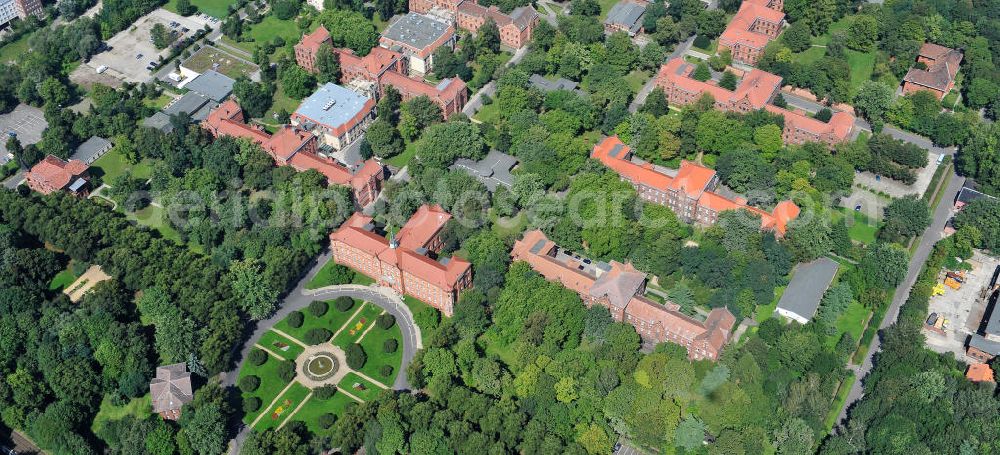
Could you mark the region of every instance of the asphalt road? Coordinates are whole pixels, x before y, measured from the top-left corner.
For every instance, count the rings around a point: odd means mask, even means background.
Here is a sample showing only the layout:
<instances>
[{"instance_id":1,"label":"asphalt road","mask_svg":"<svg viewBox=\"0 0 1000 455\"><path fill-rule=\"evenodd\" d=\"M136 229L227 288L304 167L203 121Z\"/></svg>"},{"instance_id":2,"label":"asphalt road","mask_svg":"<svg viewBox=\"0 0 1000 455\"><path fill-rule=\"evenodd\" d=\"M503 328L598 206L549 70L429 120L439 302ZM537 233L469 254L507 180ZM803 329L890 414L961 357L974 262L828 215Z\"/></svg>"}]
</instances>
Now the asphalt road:
<instances>
[{"instance_id":1,"label":"asphalt road","mask_svg":"<svg viewBox=\"0 0 1000 455\"><path fill-rule=\"evenodd\" d=\"M932 223L925 231L919 240L919 244L910 260L906 276L902 283L898 286L892 302L880 326L880 331L895 323L902 305L906 301L915 282L935 243L942 238L945 225L952 215L953 206L952 202L964 183L965 178L959 176L952 171L952 176L938 206L934 211ZM852 405L863 397L863 381L872 368L874 355L881 350L880 337L876 336L871 343L868 353L861 365L854 370L857 378L848 395L844 406L841 410L837 421L839 425L846 425L847 414L848 410Z\"/></svg>"},{"instance_id":2,"label":"asphalt road","mask_svg":"<svg viewBox=\"0 0 1000 455\"><path fill-rule=\"evenodd\" d=\"M16 189L17 187L24 179L25 170L19 169L17 172L5 180L4 180L2 184L5 188L10 189Z\"/></svg>"}]
</instances>

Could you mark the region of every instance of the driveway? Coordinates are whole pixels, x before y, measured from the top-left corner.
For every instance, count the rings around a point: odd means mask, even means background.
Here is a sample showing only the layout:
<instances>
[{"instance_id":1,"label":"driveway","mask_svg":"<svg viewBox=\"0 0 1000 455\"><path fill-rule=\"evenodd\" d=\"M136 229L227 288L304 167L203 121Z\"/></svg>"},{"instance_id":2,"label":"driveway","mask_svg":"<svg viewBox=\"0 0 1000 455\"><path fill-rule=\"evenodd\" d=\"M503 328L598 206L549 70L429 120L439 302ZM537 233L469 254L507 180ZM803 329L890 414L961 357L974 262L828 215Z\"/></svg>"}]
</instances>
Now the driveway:
<instances>
[{"instance_id":1,"label":"driveway","mask_svg":"<svg viewBox=\"0 0 1000 455\"><path fill-rule=\"evenodd\" d=\"M6 188L13 190L17 188L20 183L24 180L24 176L26 172L24 169L19 169L15 174L3 181L2 185Z\"/></svg>"},{"instance_id":2,"label":"driveway","mask_svg":"<svg viewBox=\"0 0 1000 455\"><path fill-rule=\"evenodd\" d=\"M490 81L474 94L463 108L462 112L471 119L483 105L482 96L494 96L496 89L496 85L494 81ZM528 51L528 45L517 49L511 59L506 63L505 67L512 67L521 61Z\"/></svg>"},{"instance_id":3,"label":"driveway","mask_svg":"<svg viewBox=\"0 0 1000 455\"><path fill-rule=\"evenodd\" d=\"M925 230L919 241L919 245L910 260L906 277L898 287L892 302L880 326L880 331L895 323L902 305L908 297L915 282L935 243L942 238L945 225L952 215L953 207L951 203L965 182L965 178L958 176L952 170L952 175L948 185L945 189L940 203L934 211L932 224ZM873 340L867 355L862 363L855 371L857 378L850 391L844 406L841 410L837 421L839 425L846 425L847 412L851 405L863 397L863 383L866 375L871 371L873 358L876 353L880 351L880 337L876 336Z\"/></svg>"}]
</instances>

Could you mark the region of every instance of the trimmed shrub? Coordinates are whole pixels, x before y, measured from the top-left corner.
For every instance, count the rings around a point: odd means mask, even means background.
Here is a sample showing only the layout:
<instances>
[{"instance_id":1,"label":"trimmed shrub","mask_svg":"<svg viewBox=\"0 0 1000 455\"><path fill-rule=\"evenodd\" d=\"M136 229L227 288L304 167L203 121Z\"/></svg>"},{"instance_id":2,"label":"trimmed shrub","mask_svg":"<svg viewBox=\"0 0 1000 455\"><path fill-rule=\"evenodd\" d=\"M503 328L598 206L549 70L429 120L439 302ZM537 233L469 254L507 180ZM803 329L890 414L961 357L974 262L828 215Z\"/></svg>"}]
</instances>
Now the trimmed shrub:
<instances>
[{"instance_id":1,"label":"trimmed shrub","mask_svg":"<svg viewBox=\"0 0 1000 455\"><path fill-rule=\"evenodd\" d=\"M326 400L334 396L337 390L336 386L328 384L320 387L313 390L313 396L318 399L322 400Z\"/></svg>"},{"instance_id":2,"label":"trimmed shrub","mask_svg":"<svg viewBox=\"0 0 1000 455\"><path fill-rule=\"evenodd\" d=\"M352 308L354 304L354 300L351 298L346 296L342 296L334 299L334 305L337 310L341 312L346 312Z\"/></svg>"},{"instance_id":3,"label":"trimmed shrub","mask_svg":"<svg viewBox=\"0 0 1000 455\"><path fill-rule=\"evenodd\" d=\"M316 317L322 317L328 310L328 304L324 301L314 301L309 304L309 310L310 314Z\"/></svg>"},{"instance_id":4,"label":"trimmed shrub","mask_svg":"<svg viewBox=\"0 0 1000 455\"><path fill-rule=\"evenodd\" d=\"M328 429L335 424L337 419L336 415L329 413L327 413L320 416L317 421L318 425L323 429Z\"/></svg>"},{"instance_id":5,"label":"trimmed shrub","mask_svg":"<svg viewBox=\"0 0 1000 455\"><path fill-rule=\"evenodd\" d=\"M388 378L393 372L393 367L390 365L383 365L380 369L379 371L382 377Z\"/></svg>"},{"instance_id":6,"label":"trimmed shrub","mask_svg":"<svg viewBox=\"0 0 1000 455\"><path fill-rule=\"evenodd\" d=\"M295 378L296 374L296 367L294 362L290 361L284 361L279 365L277 373L280 379L281 379L285 382L290 382Z\"/></svg>"},{"instance_id":7,"label":"trimmed shrub","mask_svg":"<svg viewBox=\"0 0 1000 455\"><path fill-rule=\"evenodd\" d=\"M395 353L398 348L398 340L390 338L384 341L383 345L383 349L384 353Z\"/></svg>"},{"instance_id":8,"label":"trimmed shrub","mask_svg":"<svg viewBox=\"0 0 1000 455\"><path fill-rule=\"evenodd\" d=\"M248 393L253 392L259 388L261 382L260 378L254 375L245 376L239 380L239 387L243 392Z\"/></svg>"},{"instance_id":9,"label":"trimmed shrub","mask_svg":"<svg viewBox=\"0 0 1000 455\"><path fill-rule=\"evenodd\" d=\"M346 352L346 362L349 367L355 370L359 370L363 367L367 360L367 356L362 347L359 344L355 343L349 346Z\"/></svg>"},{"instance_id":10,"label":"trimmed shrub","mask_svg":"<svg viewBox=\"0 0 1000 455\"><path fill-rule=\"evenodd\" d=\"M395 317L388 313L380 315L377 319L377 323L378 327L384 330L390 328L394 325L395 321Z\"/></svg>"},{"instance_id":11,"label":"trimmed shrub","mask_svg":"<svg viewBox=\"0 0 1000 455\"><path fill-rule=\"evenodd\" d=\"M311 329L306 333L305 338L306 343L313 345L317 345L324 342L328 341L332 335L332 332L324 328L315 328Z\"/></svg>"},{"instance_id":12,"label":"trimmed shrub","mask_svg":"<svg viewBox=\"0 0 1000 455\"><path fill-rule=\"evenodd\" d=\"M262 404L261 400L256 397L247 397L243 402L243 411L246 413L253 413L259 410Z\"/></svg>"},{"instance_id":13,"label":"trimmed shrub","mask_svg":"<svg viewBox=\"0 0 1000 455\"><path fill-rule=\"evenodd\" d=\"M301 327L304 321L304 314L300 311L293 311L288 315L287 320L289 326L293 328L297 328Z\"/></svg>"},{"instance_id":14,"label":"trimmed shrub","mask_svg":"<svg viewBox=\"0 0 1000 455\"><path fill-rule=\"evenodd\" d=\"M262 350L257 348L254 348L249 352L247 360L254 366L260 366L264 364L268 359L268 354Z\"/></svg>"}]
</instances>

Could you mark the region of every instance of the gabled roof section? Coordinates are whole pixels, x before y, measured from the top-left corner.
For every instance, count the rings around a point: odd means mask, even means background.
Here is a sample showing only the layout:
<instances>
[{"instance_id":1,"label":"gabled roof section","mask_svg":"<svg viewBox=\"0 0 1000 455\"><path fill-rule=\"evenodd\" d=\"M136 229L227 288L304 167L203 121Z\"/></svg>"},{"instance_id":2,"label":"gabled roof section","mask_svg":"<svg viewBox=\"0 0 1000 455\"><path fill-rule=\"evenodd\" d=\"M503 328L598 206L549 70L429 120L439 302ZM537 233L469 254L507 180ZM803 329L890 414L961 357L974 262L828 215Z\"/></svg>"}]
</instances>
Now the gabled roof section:
<instances>
[{"instance_id":1,"label":"gabled roof section","mask_svg":"<svg viewBox=\"0 0 1000 455\"><path fill-rule=\"evenodd\" d=\"M600 275L589 290L589 294L594 297L607 297L611 304L619 308L625 308L629 302L639 291L646 279L646 274L637 270L630 264L624 264L614 261L610 261L611 270Z\"/></svg>"},{"instance_id":2,"label":"gabled roof section","mask_svg":"<svg viewBox=\"0 0 1000 455\"><path fill-rule=\"evenodd\" d=\"M44 182L49 186L56 188L64 188L75 178L87 171L89 167L81 161L75 160L65 161L53 155L47 155L44 159L34 165L29 172L31 178L38 181Z\"/></svg>"},{"instance_id":3,"label":"gabled roof section","mask_svg":"<svg viewBox=\"0 0 1000 455\"><path fill-rule=\"evenodd\" d=\"M768 35L752 31L755 22L760 20L780 25L784 18L784 13L753 2L743 2L737 12L720 37L721 42L737 43L754 48L763 48L772 39Z\"/></svg>"},{"instance_id":4,"label":"gabled roof section","mask_svg":"<svg viewBox=\"0 0 1000 455\"><path fill-rule=\"evenodd\" d=\"M439 205L428 205L424 204L410 218L404 225L396 235L400 248L415 250L421 248L425 248L427 245L451 218L451 215L447 212Z\"/></svg>"},{"instance_id":5,"label":"gabled roof section","mask_svg":"<svg viewBox=\"0 0 1000 455\"><path fill-rule=\"evenodd\" d=\"M193 397L190 375L184 362L170 365L158 367L156 371L156 376L150 383L151 402L154 412L158 413L180 409L183 405L192 401Z\"/></svg>"},{"instance_id":6,"label":"gabled roof section","mask_svg":"<svg viewBox=\"0 0 1000 455\"><path fill-rule=\"evenodd\" d=\"M316 52L322 44L332 42L329 32L322 24L311 33L305 34L299 43L299 46L311 50L312 52Z\"/></svg>"},{"instance_id":7,"label":"gabled roof section","mask_svg":"<svg viewBox=\"0 0 1000 455\"><path fill-rule=\"evenodd\" d=\"M704 192L709 190L709 186L716 174L714 170L705 167L683 159L677 174L673 179L670 186L673 189L682 191L690 197L697 198L701 196Z\"/></svg>"}]
</instances>

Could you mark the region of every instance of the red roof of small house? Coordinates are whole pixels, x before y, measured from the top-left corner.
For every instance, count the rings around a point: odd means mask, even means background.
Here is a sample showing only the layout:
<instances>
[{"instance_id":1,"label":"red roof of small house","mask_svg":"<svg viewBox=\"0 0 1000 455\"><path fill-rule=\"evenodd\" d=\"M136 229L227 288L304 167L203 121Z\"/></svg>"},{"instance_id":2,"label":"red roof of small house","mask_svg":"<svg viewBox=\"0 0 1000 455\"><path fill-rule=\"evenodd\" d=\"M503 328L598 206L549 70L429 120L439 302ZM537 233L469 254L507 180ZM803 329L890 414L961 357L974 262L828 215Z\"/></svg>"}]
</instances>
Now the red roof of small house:
<instances>
[{"instance_id":1,"label":"red roof of small house","mask_svg":"<svg viewBox=\"0 0 1000 455\"><path fill-rule=\"evenodd\" d=\"M25 177L30 182L39 182L39 187L31 186L37 191L47 194L52 191L40 191L41 187L51 188L52 190L61 189L67 186L75 178L87 172L90 167L78 160L73 160L65 161L53 155L47 155L44 159L34 165Z\"/></svg>"},{"instance_id":2,"label":"red roof of small house","mask_svg":"<svg viewBox=\"0 0 1000 455\"><path fill-rule=\"evenodd\" d=\"M753 2L743 2L737 12L720 37L720 43L738 43L755 48L763 48L771 39L768 35L751 31L754 21L761 20L779 25L784 18L784 13Z\"/></svg>"},{"instance_id":3,"label":"red roof of small house","mask_svg":"<svg viewBox=\"0 0 1000 455\"><path fill-rule=\"evenodd\" d=\"M298 44L302 47L308 49L313 52L316 52L323 43L331 42L331 37L327 29L322 24L311 33L304 35Z\"/></svg>"},{"instance_id":4,"label":"red roof of small house","mask_svg":"<svg viewBox=\"0 0 1000 455\"><path fill-rule=\"evenodd\" d=\"M591 157L599 160L605 165L636 184L640 183L664 191L669 188L673 180L670 176L657 172L650 166L641 166L630 161L626 156L632 152L617 136L611 136L598 143L592 151ZM612 158L611 154L617 149L617 155Z\"/></svg>"},{"instance_id":5,"label":"red roof of small house","mask_svg":"<svg viewBox=\"0 0 1000 455\"><path fill-rule=\"evenodd\" d=\"M446 83L444 80L436 86L417 79L408 77L396 71L386 71L380 80L381 84L393 86L401 92L416 94L414 96L425 95L434 100L450 100L455 98L458 92L465 89L466 85L460 78L448 78ZM442 83L446 84L441 89L437 88L443 84Z\"/></svg>"},{"instance_id":6,"label":"red roof of small house","mask_svg":"<svg viewBox=\"0 0 1000 455\"><path fill-rule=\"evenodd\" d=\"M371 75L377 76L387 69L395 65L396 61L402 58L402 54L382 47L373 47L367 56L361 57L357 56L351 49L345 48L335 49L340 57L341 67L362 67Z\"/></svg>"},{"instance_id":7,"label":"red roof of small house","mask_svg":"<svg viewBox=\"0 0 1000 455\"><path fill-rule=\"evenodd\" d=\"M994 375L992 369L988 364L980 363L974 363L969 366L965 376L972 382L994 382Z\"/></svg>"},{"instance_id":8,"label":"red roof of small house","mask_svg":"<svg viewBox=\"0 0 1000 455\"><path fill-rule=\"evenodd\" d=\"M737 100L746 97L750 102L754 109L759 109L763 107L767 104L771 97L780 86L782 81L781 77L755 68L745 75L734 93L733 98Z\"/></svg>"}]
</instances>

